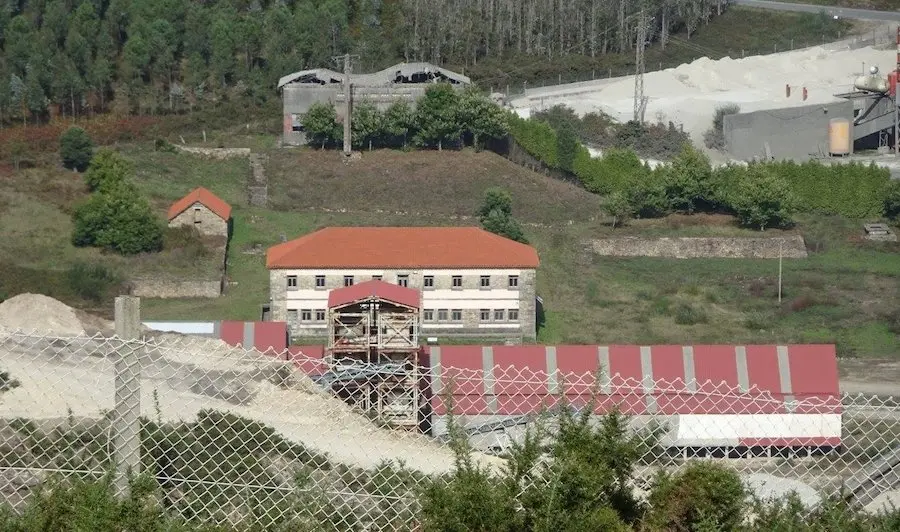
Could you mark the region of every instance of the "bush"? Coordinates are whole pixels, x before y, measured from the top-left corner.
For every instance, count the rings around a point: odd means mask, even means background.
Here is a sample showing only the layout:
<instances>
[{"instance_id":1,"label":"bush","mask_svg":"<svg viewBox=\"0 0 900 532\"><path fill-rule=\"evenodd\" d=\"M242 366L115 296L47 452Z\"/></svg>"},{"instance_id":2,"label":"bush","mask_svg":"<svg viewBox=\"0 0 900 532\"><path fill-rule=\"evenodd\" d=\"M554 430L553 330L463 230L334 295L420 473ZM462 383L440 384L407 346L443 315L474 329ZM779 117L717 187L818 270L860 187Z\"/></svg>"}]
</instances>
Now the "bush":
<instances>
[{"instance_id":1,"label":"bush","mask_svg":"<svg viewBox=\"0 0 900 532\"><path fill-rule=\"evenodd\" d=\"M666 194L673 209L680 212L691 213L699 209L704 211L716 203L713 181L713 171L708 157L691 146L687 145L682 150L665 173Z\"/></svg>"},{"instance_id":2,"label":"bush","mask_svg":"<svg viewBox=\"0 0 900 532\"><path fill-rule=\"evenodd\" d=\"M648 174L644 179L636 181L626 188L625 193L636 217L643 218L654 218L664 216L669 213L671 208L664 184L662 170L658 170Z\"/></svg>"},{"instance_id":3,"label":"bush","mask_svg":"<svg viewBox=\"0 0 900 532\"><path fill-rule=\"evenodd\" d=\"M519 223L512 216L511 198L508 192L500 188L493 187L486 190L483 202L477 214L483 229L518 242L527 243L524 233Z\"/></svg>"},{"instance_id":4,"label":"bush","mask_svg":"<svg viewBox=\"0 0 900 532\"><path fill-rule=\"evenodd\" d=\"M797 202L788 182L762 165L752 165L732 186L728 196L728 203L742 225L763 230L769 227L784 227L792 223L792 215L797 211Z\"/></svg>"},{"instance_id":5,"label":"bush","mask_svg":"<svg viewBox=\"0 0 900 532\"><path fill-rule=\"evenodd\" d=\"M324 149L329 144L334 143L343 138L342 128L337 121L337 114L333 105L317 102L312 104L305 114L302 119L302 125L307 137L309 143L317 145Z\"/></svg>"},{"instance_id":6,"label":"bush","mask_svg":"<svg viewBox=\"0 0 900 532\"><path fill-rule=\"evenodd\" d=\"M77 263L70 267L67 273L68 283L76 294L83 299L95 302L100 302L108 292L120 282L118 276L101 264L93 264Z\"/></svg>"},{"instance_id":7,"label":"bush","mask_svg":"<svg viewBox=\"0 0 900 532\"><path fill-rule=\"evenodd\" d=\"M121 254L128 255L144 252L155 252L161 250L163 242L163 226L154 214L148 201L140 195L133 185L121 184L113 188L94 193L87 201L76 208L73 214L74 227L72 241L75 246L93 246L115 251Z\"/></svg>"},{"instance_id":8,"label":"bush","mask_svg":"<svg viewBox=\"0 0 900 532\"><path fill-rule=\"evenodd\" d=\"M743 521L746 492L737 473L716 464L705 462L692 462L681 471L672 476L662 473L656 478L648 499L650 509L647 519L650 530L694 531L699 530L737 530Z\"/></svg>"},{"instance_id":9,"label":"bush","mask_svg":"<svg viewBox=\"0 0 900 532\"><path fill-rule=\"evenodd\" d=\"M91 191L113 188L125 182L132 170L130 164L121 156L113 150L106 148L101 148L92 158L84 176L85 183Z\"/></svg>"},{"instance_id":10,"label":"bush","mask_svg":"<svg viewBox=\"0 0 900 532\"><path fill-rule=\"evenodd\" d=\"M59 142L60 146L60 153L64 167L82 172L87 168L92 156L93 142L83 128L73 126L60 136Z\"/></svg>"},{"instance_id":11,"label":"bush","mask_svg":"<svg viewBox=\"0 0 900 532\"><path fill-rule=\"evenodd\" d=\"M704 142L706 146L711 149L722 150L725 148L724 128L724 117L728 115L736 114L740 112L740 107L735 104L727 104L716 108L711 128L704 133Z\"/></svg>"},{"instance_id":12,"label":"bush","mask_svg":"<svg viewBox=\"0 0 900 532\"><path fill-rule=\"evenodd\" d=\"M164 138L157 137L154 142L154 147L155 151L164 152L175 152L176 150L174 146Z\"/></svg>"},{"instance_id":13,"label":"bush","mask_svg":"<svg viewBox=\"0 0 900 532\"><path fill-rule=\"evenodd\" d=\"M610 195L602 206L602 211L613 219L612 226L615 227L625 224L628 220L634 216L634 209L630 202L628 197L624 192L616 191Z\"/></svg>"},{"instance_id":14,"label":"bush","mask_svg":"<svg viewBox=\"0 0 900 532\"><path fill-rule=\"evenodd\" d=\"M884 216L896 222L900 222L900 180L892 180L888 186L884 201Z\"/></svg>"}]
</instances>

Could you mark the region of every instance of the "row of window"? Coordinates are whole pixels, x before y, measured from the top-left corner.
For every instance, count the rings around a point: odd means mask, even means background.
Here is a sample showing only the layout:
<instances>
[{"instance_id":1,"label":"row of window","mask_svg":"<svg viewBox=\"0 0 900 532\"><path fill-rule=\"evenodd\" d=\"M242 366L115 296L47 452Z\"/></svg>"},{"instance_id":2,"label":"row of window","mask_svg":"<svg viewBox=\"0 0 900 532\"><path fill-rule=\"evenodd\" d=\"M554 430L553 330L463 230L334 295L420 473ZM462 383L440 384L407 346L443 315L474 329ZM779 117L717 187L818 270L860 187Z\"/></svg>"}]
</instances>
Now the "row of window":
<instances>
[{"instance_id":1,"label":"row of window","mask_svg":"<svg viewBox=\"0 0 900 532\"><path fill-rule=\"evenodd\" d=\"M455 289L462 289L463 285L463 275L455 275L451 277L451 287ZM481 275L479 281L479 287L482 289L488 289L492 288L490 275ZM298 289L298 276L290 274L287 278L287 289ZM315 288L323 290L326 286L326 275L315 275ZM519 288L519 277L516 275L509 275L507 281L507 287L511 289ZM434 275L427 275L423 277L423 287L426 289L434 289ZM405 274L397 275L397 284L404 287L409 286L409 275ZM343 278L343 287L353 286L356 278L352 275L345 275ZM382 275L372 275L371 280L382 280Z\"/></svg>"},{"instance_id":2,"label":"row of window","mask_svg":"<svg viewBox=\"0 0 900 532\"><path fill-rule=\"evenodd\" d=\"M519 317L519 313L518 309L481 309L479 312L479 318L481 322L502 322L506 321L513 322L518 321ZM425 309L423 312L423 320L426 322L461 322L463 318L461 309L439 309L436 311L433 309ZM287 311L289 321L314 322L324 322L326 318L326 311L322 310L300 309L301 310L291 309Z\"/></svg>"},{"instance_id":3,"label":"row of window","mask_svg":"<svg viewBox=\"0 0 900 532\"><path fill-rule=\"evenodd\" d=\"M481 309L479 312L479 320L482 322L505 322L503 321L516 322L519 318L519 313L518 309ZM428 322L461 322L463 318L461 309L439 309L436 311L433 309L425 309L423 312L423 321Z\"/></svg>"}]
</instances>

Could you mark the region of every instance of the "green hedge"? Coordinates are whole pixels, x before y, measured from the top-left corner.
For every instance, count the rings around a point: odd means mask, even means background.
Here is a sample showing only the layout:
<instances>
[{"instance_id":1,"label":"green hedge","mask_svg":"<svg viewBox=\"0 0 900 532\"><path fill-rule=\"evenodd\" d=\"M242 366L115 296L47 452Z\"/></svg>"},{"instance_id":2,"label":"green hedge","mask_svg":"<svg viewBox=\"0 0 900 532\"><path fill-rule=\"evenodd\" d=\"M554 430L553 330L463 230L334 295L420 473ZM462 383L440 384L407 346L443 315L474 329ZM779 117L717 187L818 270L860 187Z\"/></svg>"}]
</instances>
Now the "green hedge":
<instances>
[{"instance_id":1,"label":"green hedge","mask_svg":"<svg viewBox=\"0 0 900 532\"><path fill-rule=\"evenodd\" d=\"M859 163L828 165L815 161L799 164L792 162L766 162L753 164L762 167L774 176L786 180L797 200L799 212L834 214L856 219L881 217L885 212L885 204L890 181L889 171L873 164L867 165ZM592 158L584 146L578 145L571 171L584 185L587 190L602 195L607 195L617 191L629 194L635 186L642 187L648 181L672 181L671 170L678 160L653 170L643 164L631 149L608 149L602 158ZM511 136L525 151L549 167L560 171L557 133L547 122L513 116L509 120ZM724 188L753 172L748 167L730 166L712 169L711 183ZM675 200L672 210L682 209ZM721 205L707 205L707 208L729 207ZM690 150L678 157L689 156ZM670 193L678 192L671 187Z\"/></svg>"}]
</instances>

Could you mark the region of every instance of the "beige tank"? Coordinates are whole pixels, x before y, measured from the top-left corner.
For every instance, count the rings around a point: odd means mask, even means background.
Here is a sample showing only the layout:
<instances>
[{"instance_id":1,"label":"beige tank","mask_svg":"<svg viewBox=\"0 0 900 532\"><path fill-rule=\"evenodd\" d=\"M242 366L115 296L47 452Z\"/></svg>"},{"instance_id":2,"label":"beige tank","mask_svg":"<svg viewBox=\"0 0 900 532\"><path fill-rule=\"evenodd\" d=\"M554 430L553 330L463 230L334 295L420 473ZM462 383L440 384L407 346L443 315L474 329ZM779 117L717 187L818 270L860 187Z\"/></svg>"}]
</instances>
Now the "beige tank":
<instances>
[{"instance_id":1,"label":"beige tank","mask_svg":"<svg viewBox=\"0 0 900 532\"><path fill-rule=\"evenodd\" d=\"M850 121L845 118L835 118L830 120L829 125L829 153L832 155L847 155L851 153Z\"/></svg>"},{"instance_id":2,"label":"beige tank","mask_svg":"<svg viewBox=\"0 0 900 532\"><path fill-rule=\"evenodd\" d=\"M889 88L886 78L875 74L871 75L861 76L854 81L854 87L857 89L871 92L884 93L888 92Z\"/></svg>"}]
</instances>

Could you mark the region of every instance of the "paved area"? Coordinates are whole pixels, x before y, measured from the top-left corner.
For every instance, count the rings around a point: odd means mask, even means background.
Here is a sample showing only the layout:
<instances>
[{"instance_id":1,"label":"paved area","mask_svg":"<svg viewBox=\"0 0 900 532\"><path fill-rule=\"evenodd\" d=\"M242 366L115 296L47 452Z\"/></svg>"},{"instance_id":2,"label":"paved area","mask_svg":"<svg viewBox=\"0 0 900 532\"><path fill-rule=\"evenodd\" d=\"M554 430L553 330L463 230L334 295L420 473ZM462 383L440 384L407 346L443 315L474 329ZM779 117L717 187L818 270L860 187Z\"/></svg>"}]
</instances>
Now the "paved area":
<instances>
[{"instance_id":1,"label":"paved area","mask_svg":"<svg viewBox=\"0 0 900 532\"><path fill-rule=\"evenodd\" d=\"M832 16L837 16L841 18L861 20L894 21L900 22L900 11L883 11L847 8L832 6L825 6L809 4L791 3L780 2L765 0L732 0L732 4L748 7L783 11L787 11L811 13L819 13L823 11Z\"/></svg>"}]
</instances>

